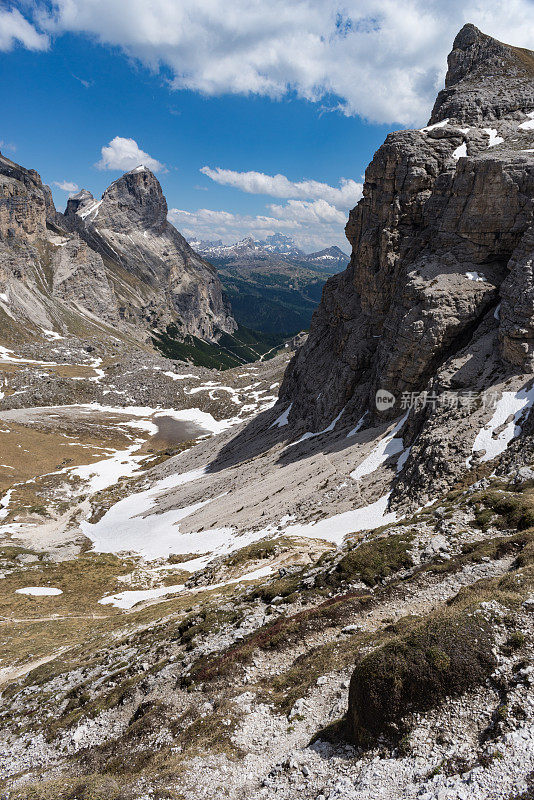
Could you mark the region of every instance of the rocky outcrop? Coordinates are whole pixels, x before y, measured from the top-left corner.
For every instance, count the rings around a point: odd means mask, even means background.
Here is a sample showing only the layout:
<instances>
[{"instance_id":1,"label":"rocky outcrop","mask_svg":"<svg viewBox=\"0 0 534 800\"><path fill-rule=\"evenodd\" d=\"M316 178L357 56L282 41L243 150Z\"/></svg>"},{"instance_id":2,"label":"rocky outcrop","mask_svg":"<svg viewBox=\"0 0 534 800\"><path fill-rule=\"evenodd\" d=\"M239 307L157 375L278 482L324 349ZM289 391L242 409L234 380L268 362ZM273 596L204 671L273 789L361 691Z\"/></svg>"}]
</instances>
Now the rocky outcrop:
<instances>
[{"instance_id":1,"label":"rocky outcrop","mask_svg":"<svg viewBox=\"0 0 534 800\"><path fill-rule=\"evenodd\" d=\"M178 331L212 341L236 328L215 269L195 253L180 234L167 221L167 206L158 181L150 171L141 166L116 180L98 201L85 189L69 199L65 215L56 212L50 190L34 170L27 170L0 155L0 310L5 345L13 338L24 339L45 330L70 331L79 335L94 334L95 329L109 336L109 324L119 335L149 340L152 327L164 328L172 322Z\"/></svg>"},{"instance_id":2,"label":"rocky outcrop","mask_svg":"<svg viewBox=\"0 0 534 800\"><path fill-rule=\"evenodd\" d=\"M98 202L84 189L68 201L65 216L65 225L80 235L92 249L99 253L111 269L115 268L135 281L142 295L142 302L136 302L129 292L121 292L120 302L124 317L131 322L162 327L174 322L183 334L192 334L204 339L216 340L221 332L232 332L236 326L224 297L216 271L209 263L196 254L183 237L167 220L167 205L158 181L150 170L141 165L113 182Z\"/></svg>"},{"instance_id":3,"label":"rocky outcrop","mask_svg":"<svg viewBox=\"0 0 534 800\"><path fill-rule=\"evenodd\" d=\"M466 24L455 38L452 50L448 57L448 69L445 81L445 87L438 95L430 120L431 125L448 117L451 121L476 124L485 121L499 121L508 115L532 109L534 96L534 56L532 51L507 45L484 34L471 24Z\"/></svg>"},{"instance_id":4,"label":"rocky outcrop","mask_svg":"<svg viewBox=\"0 0 534 800\"><path fill-rule=\"evenodd\" d=\"M47 204L49 197L49 188L43 186L40 176L35 170L27 170L0 154L0 235L4 238L12 239L16 237L31 239L44 235L46 227L46 220Z\"/></svg>"},{"instance_id":5,"label":"rocky outcrop","mask_svg":"<svg viewBox=\"0 0 534 800\"><path fill-rule=\"evenodd\" d=\"M531 364L534 357L534 230L532 226L525 234L509 262L509 272L501 285L500 292L502 300L499 310L499 332L501 352L506 360L519 367Z\"/></svg>"},{"instance_id":6,"label":"rocky outcrop","mask_svg":"<svg viewBox=\"0 0 534 800\"><path fill-rule=\"evenodd\" d=\"M290 422L296 426L321 431L344 408L344 420L358 421L365 413L369 426L399 416L402 399L428 390L478 393L489 389L499 376L532 372L532 339L534 327L534 286L532 276L532 227L534 188L534 54L495 41L468 24L455 38L445 88L438 96L429 127L390 134L367 168L363 197L349 217L346 233L353 250L347 271L328 280L321 303L313 318L309 338L289 366L280 394L283 404L292 403ZM421 441L432 427L429 412L409 419L409 443ZM450 460L437 452L433 460L425 456L424 470L435 478L451 468ZM377 408L377 392L389 394L390 402ZM466 460L458 453L451 472L454 476ZM443 417L435 432L433 437L444 440ZM406 468L413 467L417 450L415 446Z\"/></svg>"}]
</instances>

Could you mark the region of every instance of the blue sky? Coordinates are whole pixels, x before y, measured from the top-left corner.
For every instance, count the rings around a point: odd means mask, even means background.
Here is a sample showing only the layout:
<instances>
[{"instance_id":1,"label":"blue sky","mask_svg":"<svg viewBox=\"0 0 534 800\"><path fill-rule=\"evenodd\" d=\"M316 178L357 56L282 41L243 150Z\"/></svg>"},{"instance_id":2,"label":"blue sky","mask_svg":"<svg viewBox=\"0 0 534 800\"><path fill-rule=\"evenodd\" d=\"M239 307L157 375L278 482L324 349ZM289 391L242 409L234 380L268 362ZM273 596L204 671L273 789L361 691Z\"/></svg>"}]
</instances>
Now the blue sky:
<instances>
[{"instance_id":1,"label":"blue sky","mask_svg":"<svg viewBox=\"0 0 534 800\"><path fill-rule=\"evenodd\" d=\"M316 0L312 15L304 2L263 4L238 0L228 3L182 0L61 0L57 2L0 2L0 61L2 113L0 147L6 156L37 170L53 190L57 208L63 208L69 193L56 185L66 182L99 194L126 168L136 166L136 146L154 164L171 210L170 217L185 235L233 241L243 235L261 236L277 230L293 235L306 250L335 243L349 249L342 233L347 212L358 200L363 170L389 130L424 123L443 78L445 55L469 8L452 2L445 32L440 5L409 0L391 17L391 5L382 0L354 2L358 17L328 0ZM532 33L532 0L514 0L517 29L509 32L515 41ZM416 31L410 46L404 40L404 25L433 11L434 16L425 20L425 36ZM482 25L499 28L499 3L488 3ZM101 153L115 139L111 152Z\"/></svg>"}]
</instances>

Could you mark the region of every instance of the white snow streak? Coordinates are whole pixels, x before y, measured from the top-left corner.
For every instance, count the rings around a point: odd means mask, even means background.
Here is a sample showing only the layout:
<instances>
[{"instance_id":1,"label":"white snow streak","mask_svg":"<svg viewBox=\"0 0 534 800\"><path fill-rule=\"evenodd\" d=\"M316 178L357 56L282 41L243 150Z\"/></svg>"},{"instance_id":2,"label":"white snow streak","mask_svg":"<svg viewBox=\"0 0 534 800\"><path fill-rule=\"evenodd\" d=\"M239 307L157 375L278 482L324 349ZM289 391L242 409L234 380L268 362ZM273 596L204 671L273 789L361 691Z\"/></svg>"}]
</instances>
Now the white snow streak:
<instances>
[{"instance_id":1,"label":"white snow streak","mask_svg":"<svg viewBox=\"0 0 534 800\"><path fill-rule=\"evenodd\" d=\"M276 427L280 428L288 424L288 417L293 405L292 402L288 407L285 412L284 412L272 423L270 427Z\"/></svg>"},{"instance_id":2,"label":"white snow streak","mask_svg":"<svg viewBox=\"0 0 534 800\"><path fill-rule=\"evenodd\" d=\"M525 411L530 408L534 402L534 386L529 389L523 388L516 392L503 392L502 397L498 402L491 420L479 432L473 444L472 451L476 452L484 450L485 454L481 457L482 462L492 459L504 452L511 441L519 435L522 429L518 421ZM467 461L467 466L470 466L471 457ZM500 433L495 432L502 427Z\"/></svg>"},{"instance_id":3,"label":"white snow streak","mask_svg":"<svg viewBox=\"0 0 534 800\"><path fill-rule=\"evenodd\" d=\"M390 457L403 452L403 439L395 436L402 428L405 423L409 413L409 410L397 423L390 432L381 439L370 454L350 473L350 477L355 480L359 480L365 476L372 473L376 470Z\"/></svg>"}]
</instances>

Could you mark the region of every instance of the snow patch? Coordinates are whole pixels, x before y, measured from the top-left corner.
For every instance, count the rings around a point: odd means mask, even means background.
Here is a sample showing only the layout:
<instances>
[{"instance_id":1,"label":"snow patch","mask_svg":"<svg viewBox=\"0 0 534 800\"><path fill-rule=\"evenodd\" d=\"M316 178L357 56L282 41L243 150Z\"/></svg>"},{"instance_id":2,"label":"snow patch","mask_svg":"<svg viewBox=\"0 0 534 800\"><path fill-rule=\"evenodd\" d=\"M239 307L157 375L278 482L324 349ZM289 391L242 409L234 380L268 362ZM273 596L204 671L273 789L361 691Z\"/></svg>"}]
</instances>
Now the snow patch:
<instances>
[{"instance_id":1,"label":"snow patch","mask_svg":"<svg viewBox=\"0 0 534 800\"><path fill-rule=\"evenodd\" d=\"M170 371L166 371L162 373L169 377L173 380L181 380L190 378L199 380L200 378L198 376L191 374L177 374Z\"/></svg>"},{"instance_id":2,"label":"snow patch","mask_svg":"<svg viewBox=\"0 0 534 800\"><path fill-rule=\"evenodd\" d=\"M484 128L483 130L487 133L489 137L488 148L499 144L504 142L504 138L497 134L497 130L492 128Z\"/></svg>"},{"instance_id":3,"label":"snow patch","mask_svg":"<svg viewBox=\"0 0 534 800\"><path fill-rule=\"evenodd\" d=\"M472 446L472 453L484 450L485 454L481 458L482 462L490 460L504 452L511 441L519 435L522 429L518 421L525 411L531 408L534 401L534 385L529 389L523 388L516 392L503 392L502 397L498 402L491 420L479 432ZM496 431L504 425L503 429L496 435ZM471 465L471 457L467 461L467 466ZM513 418L508 422L507 421L509 417Z\"/></svg>"},{"instance_id":4,"label":"snow patch","mask_svg":"<svg viewBox=\"0 0 534 800\"><path fill-rule=\"evenodd\" d=\"M88 216L94 213L96 218L98 210L102 203L102 200L98 201L95 201L89 204L88 206L78 213L81 218L85 220Z\"/></svg>"},{"instance_id":5,"label":"snow patch","mask_svg":"<svg viewBox=\"0 0 534 800\"><path fill-rule=\"evenodd\" d=\"M518 129L527 130L534 129L534 111L532 111L527 114L528 120L518 125Z\"/></svg>"},{"instance_id":6,"label":"snow patch","mask_svg":"<svg viewBox=\"0 0 534 800\"><path fill-rule=\"evenodd\" d=\"M126 591L102 598L98 602L103 605L110 605L127 610L131 608L138 603L148 600L156 599L183 592L196 593L203 591L215 590L230 585L246 581L256 580L269 575L275 570L272 566L266 566L251 572L225 582L202 586L197 586L187 590L184 584L157 588L148 590Z\"/></svg>"},{"instance_id":7,"label":"snow patch","mask_svg":"<svg viewBox=\"0 0 534 800\"><path fill-rule=\"evenodd\" d=\"M20 589L14 590L19 594L23 594L33 596L55 596L60 595L63 593L61 589L50 587L25 587Z\"/></svg>"},{"instance_id":8,"label":"snow patch","mask_svg":"<svg viewBox=\"0 0 534 800\"><path fill-rule=\"evenodd\" d=\"M337 423L341 417L346 407L343 407L342 409L333 421L325 429L318 432L307 432L300 437L297 441L290 444L289 446L293 446L298 444L304 441L333 431Z\"/></svg>"},{"instance_id":9,"label":"snow patch","mask_svg":"<svg viewBox=\"0 0 534 800\"><path fill-rule=\"evenodd\" d=\"M160 493L172 490L202 477L206 474L207 468L201 468L184 473L171 475L158 481L150 489L130 495L112 506L100 520L93 524L85 521L81 523L82 531L93 543L94 551L116 553L133 550L148 559L167 557L171 554L204 553L213 549L220 541L217 534L214 538L211 531L197 534L180 534L177 523L208 503L209 499L181 509L173 509L157 514L145 515L152 510ZM185 561L184 569L188 568Z\"/></svg>"},{"instance_id":10,"label":"snow patch","mask_svg":"<svg viewBox=\"0 0 534 800\"><path fill-rule=\"evenodd\" d=\"M347 438L354 436L362 427L366 418L369 412L365 412L358 422L356 426L347 434Z\"/></svg>"},{"instance_id":11,"label":"snow patch","mask_svg":"<svg viewBox=\"0 0 534 800\"><path fill-rule=\"evenodd\" d=\"M14 489L10 489L0 500L0 520L6 518L9 512L9 506L11 495ZM14 469L6 465L0 465L12 469Z\"/></svg>"},{"instance_id":12,"label":"snow patch","mask_svg":"<svg viewBox=\"0 0 534 800\"><path fill-rule=\"evenodd\" d=\"M138 603L148 600L156 599L183 591L186 585L180 585L161 587L155 589L123 591L114 595L107 596L98 601L100 605L109 605L126 610L131 608Z\"/></svg>"},{"instance_id":13,"label":"snow patch","mask_svg":"<svg viewBox=\"0 0 534 800\"><path fill-rule=\"evenodd\" d=\"M449 117L437 123L427 126L421 129L419 129L419 132L425 133L432 130L443 127L447 125L449 121Z\"/></svg>"},{"instance_id":14,"label":"snow patch","mask_svg":"<svg viewBox=\"0 0 534 800\"><path fill-rule=\"evenodd\" d=\"M291 403L288 407L269 427L276 427L280 428L288 424L288 419L293 403Z\"/></svg>"},{"instance_id":15,"label":"snow patch","mask_svg":"<svg viewBox=\"0 0 534 800\"><path fill-rule=\"evenodd\" d=\"M397 516L395 512L387 512L390 492L373 503L316 522L290 525L281 531L279 535L300 537L325 540L337 544L341 544L346 535L376 528L387 524L391 524L397 521Z\"/></svg>"},{"instance_id":16,"label":"snow patch","mask_svg":"<svg viewBox=\"0 0 534 800\"><path fill-rule=\"evenodd\" d=\"M383 437L368 456L350 473L350 477L357 481L374 472L390 457L403 452L403 439L395 435L401 430L405 423L409 413L409 410L397 423L390 432Z\"/></svg>"},{"instance_id":17,"label":"snow patch","mask_svg":"<svg viewBox=\"0 0 534 800\"><path fill-rule=\"evenodd\" d=\"M455 149L452 155L452 156L455 160L459 160L460 158L468 156L467 155L467 145L465 142Z\"/></svg>"},{"instance_id":18,"label":"snow patch","mask_svg":"<svg viewBox=\"0 0 534 800\"><path fill-rule=\"evenodd\" d=\"M465 275L470 281L479 282L486 282L486 278L479 273L475 271L471 272L466 272Z\"/></svg>"}]
</instances>

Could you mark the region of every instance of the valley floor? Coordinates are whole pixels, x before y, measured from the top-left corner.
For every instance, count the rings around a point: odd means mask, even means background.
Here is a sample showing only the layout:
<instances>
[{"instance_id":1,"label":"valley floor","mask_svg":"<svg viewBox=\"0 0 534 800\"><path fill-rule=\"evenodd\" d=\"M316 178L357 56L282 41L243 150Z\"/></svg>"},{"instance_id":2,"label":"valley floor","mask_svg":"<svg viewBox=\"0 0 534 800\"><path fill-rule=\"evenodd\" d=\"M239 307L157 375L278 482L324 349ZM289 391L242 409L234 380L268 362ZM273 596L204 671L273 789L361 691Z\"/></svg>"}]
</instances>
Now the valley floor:
<instances>
[{"instance_id":1,"label":"valley floor","mask_svg":"<svg viewBox=\"0 0 534 800\"><path fill-rule=\"evenodd\" d=\"M1 658L1 796L9 800L124 800L275 797L285 800L512 799L532 797L534 725L533 673L534 541L529 521L534 512L534 473L526 468L472 480L415 512L386 509L391 485L405 450L395 424L359 431L340 414L324 431L291 431L286 410L272 409L289 354L220 373L142 353L90 353L74 342L58 342L55 360L34 350L2 351L3 405L0 410ZM451 681L448 699L433 698L356 743L347 714L349 683L356 663L371 671L377 653L384 659L378 675L369 674L377 710L389 705L379 692L380 676L398 669L397 654L403 652L405 676L423 639L431 634L435 643L430 649ZM487 634L491 673L459 692L445 653L448 634L458 623L468 630L473 621ZM485 422L474 416L472 439Z\"/></svg>"}]
</instances>

